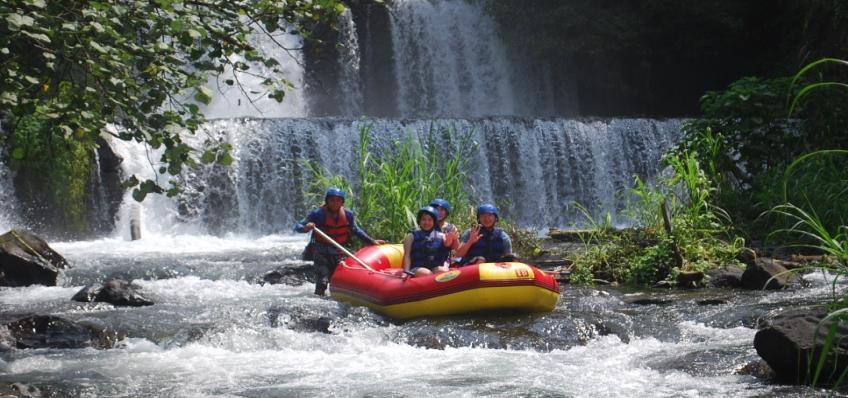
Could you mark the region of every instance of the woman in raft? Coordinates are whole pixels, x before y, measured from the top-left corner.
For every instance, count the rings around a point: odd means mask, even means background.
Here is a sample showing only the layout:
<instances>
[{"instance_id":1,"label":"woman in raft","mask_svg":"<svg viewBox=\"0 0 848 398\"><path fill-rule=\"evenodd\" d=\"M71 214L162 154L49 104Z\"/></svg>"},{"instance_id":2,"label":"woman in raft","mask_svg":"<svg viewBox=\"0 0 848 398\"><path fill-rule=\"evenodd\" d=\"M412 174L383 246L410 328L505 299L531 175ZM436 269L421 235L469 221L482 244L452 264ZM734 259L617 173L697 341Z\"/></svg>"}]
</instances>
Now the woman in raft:
<instances>
[{"instance_id":1,"label":"woman in raft","mask_svg":"<svg viewBox=\"0 0 848 398\"><path fill-rule=\"evenodd\" d=\"M447 261L449 256L450 248L454 245L458 238L456 230L446 233L441 232L437 227L438 211L430 206L425 206L418 211L417 218L418 229L407 234L403 241L404 249L403 268L405 273L410 276L421 276L440 273L448 271Z\"/></svg>"}]
</instances>

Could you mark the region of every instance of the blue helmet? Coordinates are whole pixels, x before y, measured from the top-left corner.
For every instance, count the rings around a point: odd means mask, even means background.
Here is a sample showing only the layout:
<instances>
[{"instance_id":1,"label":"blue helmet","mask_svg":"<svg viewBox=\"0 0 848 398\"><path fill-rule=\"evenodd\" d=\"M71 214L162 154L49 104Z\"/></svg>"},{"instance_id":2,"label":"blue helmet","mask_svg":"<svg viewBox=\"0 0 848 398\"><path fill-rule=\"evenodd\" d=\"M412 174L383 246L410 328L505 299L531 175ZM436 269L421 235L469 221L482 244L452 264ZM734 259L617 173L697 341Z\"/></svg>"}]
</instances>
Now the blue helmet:
<instances>
[{"instance_id":1,"label":"blue helmet","mask_svg":"<svg viewBox=\"0 0 848 398\"><path fill-rule=\"evenodd\" d=\"M431 216L433 218L434 224L438 221L438 212L434 207L430 206L423 206L417 213L417 215L416 220L420 227L421 219L421 218L423 214L427 214Z\"/></svg>"},{"instance_id":2,"label":"blue helmet","mask_svg":"<svg viewBox=\"0 0 848 398\"><path fill-rule=\"evenodd\" d=\"M484 204L480 205L477 210L477 218L479 222L479 219L481 214L489 213L494 215L498 221L499 217L499 212L498 208L491 204L487 203Z\"/></svg>"},{"instance_id":3,"label":"blue helmet","mask_svg":"<svg viewBox=\"0 0 848 398\"><path fill-rule=\"evenodd\" d=\"M343 201L345 198L345 193L342 189L334 187L330 187L327 191L325 195L325 201L326 201L332 196L340 197Z\"/></svg>"},{"instance_id":4,"label":"blue helmet","mask_svg":"<svg viewBox=\"0 0 848 398\"><path fill-rule=\"evenodd\" d=\"M450 214L452 210L450 203L446 200L445 199L437 198L438 199L433 199L431 203L430 202L430 206L438 208L439 207L443 208L446 210L447 214Z\"/></svg>"}]
</instances>

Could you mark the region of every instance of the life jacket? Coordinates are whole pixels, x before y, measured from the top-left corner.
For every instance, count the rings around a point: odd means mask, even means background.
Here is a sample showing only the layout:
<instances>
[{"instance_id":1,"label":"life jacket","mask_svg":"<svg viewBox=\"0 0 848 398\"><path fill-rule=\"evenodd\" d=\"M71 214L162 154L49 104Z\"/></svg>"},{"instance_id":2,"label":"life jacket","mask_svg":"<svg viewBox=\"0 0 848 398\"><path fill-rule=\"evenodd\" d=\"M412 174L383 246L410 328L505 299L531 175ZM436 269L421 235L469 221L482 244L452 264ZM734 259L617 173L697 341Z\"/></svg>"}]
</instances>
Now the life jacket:
<instances>
[{"instance_id":1,"label":"life jacket","mask_svg":"<svg viewBox=\"0 0 848 398\"><path fill-rule=\"evenodd\" d=\"M338 218L333 217L326 207L326 205L322 205L321 208L323 210L324 218L324 222L316 226L318 228L338 243L344 245L348 242L351 229L351 225L348 223L347 212L343 207L340 208ZM333 245L320 235L314 234L314 238L316 242L327 245Z\"/></svg>"},{"instance_id":2,"label":"life jacket","mask_svg":"<svg viewBox=\"0 0 848 398\"><path fill-rule=\"evenodd\" d=\"M448 258L450 252L444 250L444 235L435 230L428 231L418 230L412 232L413 238L410 256L411 264L411 268L422 267L430 269L444 264Z\"/></svg>"},{"instance_id":3,"label":"life jacket","mask_svg":"<svg viewBox=\"0 0 848 398\"><path fill-rule=\"evenodd\" d=\"M493 228L492 232L485 232L481 230L482 235L478 241L474 243L463 258L463 263L466 263L475 257L482 256L489 262L498 261L506 254L505 252L504 233L502 229L498 228Z\"/></svg>"}]
</instances>

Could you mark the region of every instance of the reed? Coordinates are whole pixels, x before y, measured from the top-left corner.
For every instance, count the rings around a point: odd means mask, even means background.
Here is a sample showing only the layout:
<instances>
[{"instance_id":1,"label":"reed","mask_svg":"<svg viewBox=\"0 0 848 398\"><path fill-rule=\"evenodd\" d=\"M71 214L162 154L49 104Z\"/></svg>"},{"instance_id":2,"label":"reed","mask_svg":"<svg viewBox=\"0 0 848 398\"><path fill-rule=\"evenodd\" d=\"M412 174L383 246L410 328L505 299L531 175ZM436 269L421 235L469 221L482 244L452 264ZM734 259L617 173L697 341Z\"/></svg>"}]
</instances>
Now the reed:
<instances>
[{"instance_id":1,"label":"reed","mask_svg":"<svg viewBox=\"0 0 848 398\"><path fill-rule=\"evenodd\" d=\"M346 181L343 177L330 175L324 170L311 163L307 166L314 175L314 184L308 188L314 197L330 186L342 186L352 193L345 205L355 210L360 224L373 236L395 242L400 242L408 231L415 228L415 215L420 207L428 205L433 198L441 197L451 202L455 212L448 220L459 225L468 215L470 191L466 179L469 159L475 148L469 132L457 132L453 129L440 131L432 130L416 135L411 133L391 145L380 147L373 142L372 126L364 123L360 128L355 163L356 181ZM444 134L456 139L438 141L438 134Z\"/></svg>"}]
</instances>

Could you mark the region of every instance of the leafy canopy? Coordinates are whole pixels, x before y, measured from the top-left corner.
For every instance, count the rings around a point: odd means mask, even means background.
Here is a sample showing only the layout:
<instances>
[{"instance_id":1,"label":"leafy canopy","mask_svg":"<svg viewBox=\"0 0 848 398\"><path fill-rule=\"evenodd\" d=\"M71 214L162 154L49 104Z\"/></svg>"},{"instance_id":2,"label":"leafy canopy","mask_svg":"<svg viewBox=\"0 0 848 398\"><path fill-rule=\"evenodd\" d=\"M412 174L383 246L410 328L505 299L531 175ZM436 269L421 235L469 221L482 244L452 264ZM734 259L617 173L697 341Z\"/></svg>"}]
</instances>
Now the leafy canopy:
<instances>
[{"instance_id":1,"label":"leafy canopy","mask_svg":"<svg viewBox=\"0 0 848 398\"><path fill-rule=\"evenodd\" d=\"M231 160L228 145L210 140L200 153L184 142L180 135L196 132L205 120L198 103L209 103L213 94L206 86L210 78L231 68L236 78L223 81L229 85L238 85L238 76L254 73L247 62L260 63L271 71L263 80L266 96L282 102L285 87L290 87L277 67L281 61L261 53L250 41L251 34L265 34L271 37L286 32L309 36L310 31L334 19L344 9L338 0L159 0L147 1L113 0L66 1L52 0L10 0L0 3L0 118L7 133L13 131L22 118L35 115L44 122L44 134L93 146L99 134L110 134L124 140L143 142L154 148L163 147L160 173L178 174L183 168L200 162L228 164ZM131 177L128 186L138 185L134 196L140 201L149 192L165 192L158 181L141 182ZM9 148L8 154L15 160L25 159L27 155L23 148ZM107 123L121 126L118 132L106 131ZM177 181L170 181L169 194L177 193Z\"/></svg>"}]
</instances>

